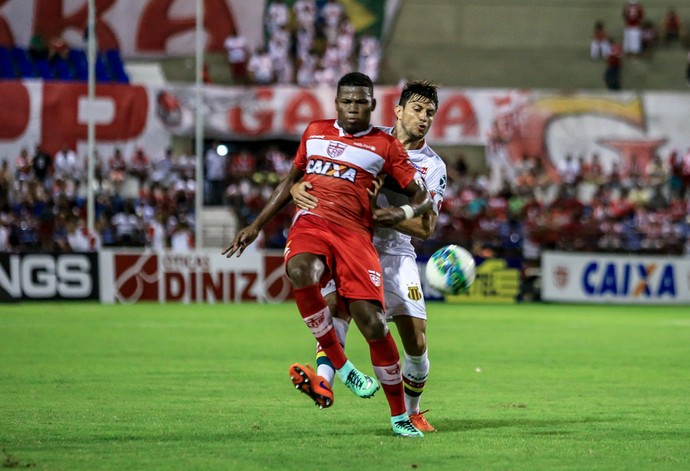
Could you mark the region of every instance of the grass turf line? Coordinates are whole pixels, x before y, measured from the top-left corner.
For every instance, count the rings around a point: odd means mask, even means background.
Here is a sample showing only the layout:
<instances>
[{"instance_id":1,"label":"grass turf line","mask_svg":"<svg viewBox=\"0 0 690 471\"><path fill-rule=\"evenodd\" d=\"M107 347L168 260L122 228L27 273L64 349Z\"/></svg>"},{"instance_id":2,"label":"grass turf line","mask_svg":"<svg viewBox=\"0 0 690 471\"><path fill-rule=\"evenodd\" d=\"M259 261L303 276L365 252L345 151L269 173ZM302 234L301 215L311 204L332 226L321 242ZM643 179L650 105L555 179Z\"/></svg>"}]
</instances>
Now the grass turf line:
<instances>
[{"instance_id":1,"label":"grass turf line","mask_svg":"<svg viewBox=\"0 0 690 471\"><path fill-rule=\"evenodd\" d=\"M2 305L0 324L0 463L50 470L195 469L351 469L368 463L375 469L509 469L513 470L556 469L690 469L690 408L686 407L690 377L690 311L684 307L548 305L488 306L430 304L428 332L431 374L421 405L432 409L426 416L440 431L417 441L391 437L387 404L381 391L370 401L361 401L336 382L334 407L321 411L292 388L286 369L293 361L313 362L314 343L293 305L108 305L68 303ZM354 327L348 336L348 354L364 371L371 372L366 343Z\"/></svg>"}]
</instances>

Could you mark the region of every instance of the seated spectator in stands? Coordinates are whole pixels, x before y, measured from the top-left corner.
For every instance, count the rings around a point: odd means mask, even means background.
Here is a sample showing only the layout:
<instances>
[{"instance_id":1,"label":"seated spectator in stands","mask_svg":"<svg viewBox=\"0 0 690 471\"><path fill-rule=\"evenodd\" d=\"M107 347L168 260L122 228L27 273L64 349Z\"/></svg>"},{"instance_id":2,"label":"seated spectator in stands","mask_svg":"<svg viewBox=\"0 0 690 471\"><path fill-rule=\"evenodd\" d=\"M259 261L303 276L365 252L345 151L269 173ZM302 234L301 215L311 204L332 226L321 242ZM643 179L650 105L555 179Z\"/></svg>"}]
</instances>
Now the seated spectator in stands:
<instances>
[{"instance_id":1,"label":"seated spectator in stands","mask_svg":"<svg viewBox=\"0 0 690 471\"><path fill-rule=\"evenodd\" d=\"M48 58L48 46L44 37L41 31L35 31L30 40L28 48L28 52L30 56L33 60L40 60Z\"/></svg>"},{"instance_id":2,"label":"seated spectator in stands","mask_svg":"<svg viewBox=\"0 0 690 471\"><path fill-rule=\"evenodd\" d=\"M224 46L227 52L227 56L231 74L234 83L243 85L248 82L247 66L249 58L249 51L246 39L241 35L237 33L227 37L224 42Z\"/></svg>"},{"instance_id":3,"label":"seated spectator in stands","mask_svg":"<svg viewBox=\"0 0 690 471\"><path fill-rule=\"evenodd\" d=\"M28 153L28 148L22 148L19 155L15 160L15 179L22 184L21 182L25 182L31 179L32 175L32 163Z\"/></svg>"},{"instance_id":4,"label":"seated spectator in stands","mask_svg":"<svg viewBox=\"0 0 690 471\"><path fill-rule=\"evenodd\" d=\"M310 54L314 48L314 27L308 28L302 27L304 26L299 26L296 32L295 52L295 56L297 61L304 60L304 57Z\"/></svg>"},{"instance_id":5,"label":"seated spectator in stands","mask_svg":"<svg viewBox=\"0 0 690 471\"><path fill-rule=\"evenodd\" d=\"M39 143L36 147L32 162L33 175L42 185L46 186L50 185L53 172L53 162L51 157L43 151Z\"/></svg>"},{"instance_id":6,"label":"seated spectator in stands","mask_svg":"<svg viewBox=\"0 0 690 471\"><path fill-rule=\"evenodd\" d=\"M682 22L674 7L669 7L666 14L661 23L661 30L660 37L662 45L668 45L681 40L684 35L684 30Z\"/></svg>"},{"instance_id":7,"label":"seated spectator in stands","mask_svg":"<svg viewBox=\"0 0 690 471\"><path fill-rule=\"evenodd\" d=\"M582 177L584 181L596 185L600 185L604 183L605 177L602 164L601 165L600 157L598 153L594 153L590 162L585 162L582 166Z\"/></svg>"},{"instance_id":8,"label":"seated spectator in stands","mask_svg":"<svg viewBox=\"0 0 690 471\"><path fill-rule=\"evenodd\" d=\"M564 160L559 163L558 168L558 173L562 183L571 186L576 184L580 181L581 175L581 168L579 162L573 159L573 155L567 154Z\"/></svg>"},{"instance_id":9,"label":"seated spectator in stands","mask_svg":"<svg viewBox=\"0 0 690 471\"><path fill-rule=\"evenodd\" d=\"M206 172L205 177L208 186L208 190L205 194L205 200L208 205L223 205L224 195L228 182L228 160L226 155L221 155L218 151L218 142L213 142L205 154L205 168ZM236 171L233 167L233 172L232 176L236 175Z\"/></svg>"},{"instance_id":10,"label":"seated spectator in stands","mask_svg":"<svg viewBox=\"0 0 690 471\"><path fill-rule=\"evenodd\" d=\"M265 15L265 25L270 39L275 33L283 27L287 27L290 19L290 13L288 5L282 0L272 0L267 9Z\"/></svg>"},{"instance_id":11,"label":"seated spectator in stands","mask_svg":"<svg viewBox=\"0 0 690 471\"><path fill-rule=\"evenodd\" d=\"M57 58L65 60L68 58L70 49L67 43L62 36L58 35L51 38L48 44L48 59L52 61Z\"/></svg>"},{"instance_id":12,"label":"seated spectator in stands","mask_svg":"<svg viewBox=\"0 0 690 471\"><path fill-rule=\"evenodd\" d=\"M381 56L380 44L377 38L371 35L364 34L360 37L358 61L358 71L367 75L376 83L377 81Z\"/></svg>"},{"instance_id":13,"label":"seated spectator in stands","mask_svg":"<svg viewBox=\"0 0 690 471\"><path fill-rule=\"evenodd\" d=\"M108 166L110 178L110 182L115 193L119 194L127 173L128 166L119 148L116 148L113 155L108 162Z\"/></svg>"},{"instance_id":14,"label":"seated spectator in stands","mask_svg":"<svg viewBox=\"0 0 690 471\"><path fill-rule=\"evenodd\" d=\"M314 76L315 82L317 86L335 86L338 81L340 76L334 69L326 67L319 65L316 70Z\"/></svg>"},{"instance_id":15,"label":"seated spectator in stands","mask_svg":"<svg viewBox=\"0 0 690 471\"><path fill-rule=\"evenodd\" d=\"M171 251L176 252L182 252L184 253L193 251L195 245L194 242L194 235L186 221L182 219L178 223L173 232L170 238Z\"/></svg>"},{"instance_id":16,"label":"seated spectator in stands","mask_svg":"<svg viewBox=\"0 0 690 471\"><path fill-rule=\"evenodd\" d=\"M251 82L260 85L268 85L273 83L275 78L275 73L271 56L268 52L267 48L261 48L251 55L247 68Z\"/></svg>"},{"instance_id":17,"label":"seated spectator in stands","mask_svg":"<svg viewBox=\"0 0 690 471\"><path fill-rule=\"evenodd\" d=\"M326 37L328 43L335 43L338 37L339 29L342 20L345 16L345 12L343 7L338 0L328 0L326 4L321 7L320 16L322 17L324 24L324 30Z\"/></svg>"},{"instance_id":18,"label":"seated spectator in stands","mask_svg":"<svg viewBox=\"0 0 690 471\"><path fill-rule=\"evenodd\" d=\"M127 201L124 206L123 210L112 217L111 222L115 231L115 241L117 245L126 246L137 246L142 245L140 236L141 226L141 222L135 213L132 203Z\"/></svg>"},{"instance_id":19,"label":"seated spectator in stands","mask_svg":"<svg viewBox=\"0 0 690 471\"><path fill-rule=\"evenodd\" d=\"M667 170L660 156L657 154L650 160L645 169L644 182L651 187L656 187L664 184L667 182L669 175Z\"/></svg>"},{"instance_id":20,"label":"seated spectator in stands","mask_svg":"<svg viewBox=\"0 0 690 471\"><path fill-rule=\"evenodd\" d=\"M607 59L611 51L611 45L603 22L599 21L595 22L590 49L590 56L592 60Z\"/></svg>"},{"instance_id":21,"label":"seated spectator in stands","mask_svg":"<svg viewBox=\"0 0 690 471\"><path fill-rule=\"evenodd\" d=\"M166 246L166 231L163 222L163 216L159 211L154 218L147 223L146 228L146 247L154 251L159 252L165 250Z\"/></svg>"},{"instance_id":22,"label":"seated spectator in stands","mask_svg":"<svg viewBox=\"0 0 690 471\"><path fill-rule=\"evenodd\" d=\"M74 252L93 252L98 250L102 246L100 234L96 231L91 234L82 219L71 218L67 223L67 241L69 249Z\"/></svg>"},{"instance_id":23,"label":"seated spectator in stands","mask_svg":"<svg viewBox=\"0 0 690 471\"><path fill-rule=\"evenodd\" d=\"M291 36L287 26L281 26L278 30L274 32L269 41L268 48L269 54L272 62L275 79L278 84L288 84L293 82L294 70L294 65L291 56Z\"/></svg>"},{"instance_id":24,"label":"seated spectator in stands","mask_svg":"<svg viewBox=\"0 0 690 471\"><path fill-rule=\"evenodd\" d=\"M314 30L316 21L316 14L317 12L315 0L297 0L293 5L293 12L298 29L303 28Z\"/></svg>"},{"instance_id":25,"label":"seated spectator in stands","mask_svg":"<svg viewBox=\"0 0 690 471\"><path fill-rule=\"evenodd\" d=\"M66 142L56 154L54 158L54 174L56 179L65 181L69 180L74 181L78 181L82 178L81 171L78 161L78 157L75 151L71 149Z\"/></svg>"},{"instance_id":26,"label":"seated spectator in stands","mask_svg":"<svg viewBox=\"0 0 690 471\"><path fill-rule=\"evenodd\" d=\"M175 178L175 172L173 166L173 150L167 147L164 153L154 164L150 177L151 182L166 185L170 184Z\"/></svg>"},{"instance_id":27,"label":"seated spectator in stands","mask_svg":"<svg viewBox=\"0 0 690 471\"><path fill-rule=\"evenodd\" d=\"M339 33L336 43L341 67L341 74L345 74L352 71L352 62L354 54L355 38L355 29L351 22L346 18L342 18Z\"/></svg>"},{"instance_id":28,"label":"seated spectator in stands","mask_svg":"<svg viewBox=\"0 0 690 471\"><path fill-rule=\"evenodd\" d=\"M143 148L137 148L129 166L129 174L138 179L140 186L147 182L151 171L151 163L149 157L144 152Z\"/></svg>"},{"instance_id":29,"label":"seated spectator in stands","mask_svg":"<svg viewBox=\"0 0 690 471\"><path fill-rule=\"evenodd\" d=\"M298 57L297 66L297 77L296 75L297 84L302 87L310 87L317 84L315 78L317 66L319 60L315 50L312 48L309 52Z\"/></svg>"}]
</instances>

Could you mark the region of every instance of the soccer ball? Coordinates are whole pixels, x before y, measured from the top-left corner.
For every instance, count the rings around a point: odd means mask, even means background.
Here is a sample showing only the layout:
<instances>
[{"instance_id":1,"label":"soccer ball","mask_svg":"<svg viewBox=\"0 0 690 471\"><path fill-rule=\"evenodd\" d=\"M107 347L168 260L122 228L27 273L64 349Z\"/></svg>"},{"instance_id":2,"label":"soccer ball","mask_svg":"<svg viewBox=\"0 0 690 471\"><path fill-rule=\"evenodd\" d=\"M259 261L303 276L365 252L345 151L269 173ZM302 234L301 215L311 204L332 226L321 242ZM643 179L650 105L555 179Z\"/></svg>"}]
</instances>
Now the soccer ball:
<instances>
[{"instance_id":1,"label":"soccer ball","mask_svg":"<svg viewBox=\"0 0 690 471\"><path fill-rule=\"evenodd\" d=\"M475 279L476 267L473 256L465 249L456 245L448 245L436 251L432 255L427 263L425 272L427 281L430 286L436 290L444 294L459 294L467 291Z\"/></svg>"}]
</instances>

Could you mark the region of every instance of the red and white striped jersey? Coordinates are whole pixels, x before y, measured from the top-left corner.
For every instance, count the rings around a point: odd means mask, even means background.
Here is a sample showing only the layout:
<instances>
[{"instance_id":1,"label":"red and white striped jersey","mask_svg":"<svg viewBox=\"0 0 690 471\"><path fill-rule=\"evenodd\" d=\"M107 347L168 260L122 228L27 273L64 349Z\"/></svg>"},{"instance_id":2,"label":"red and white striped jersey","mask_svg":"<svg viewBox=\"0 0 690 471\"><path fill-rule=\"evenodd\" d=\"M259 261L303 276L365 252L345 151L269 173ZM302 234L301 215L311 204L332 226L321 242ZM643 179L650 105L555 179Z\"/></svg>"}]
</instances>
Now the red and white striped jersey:
<instances>
[{"instance_id":1,"label":"red and white striped jersey","mask_svg":"<svg viewBox=\"0 0 690 471\"><path fill-rule=\"evenodd\" d=\"M310 123L303 135L293 164L305 173L304 181L311 183L313 187L310 191L319 201L316 208L308 212L354 230L365 232L370 236L373 229L373 223L370 199L367 189L371 189L374 178L380 174L386 174L393 178L401 188L406 187L415 177L416 172L405 150L396 138L377 128L371 126L366 130L354 135L347 134L338 124L336 120L321 120Z\"/></svg>"}]
</instances>

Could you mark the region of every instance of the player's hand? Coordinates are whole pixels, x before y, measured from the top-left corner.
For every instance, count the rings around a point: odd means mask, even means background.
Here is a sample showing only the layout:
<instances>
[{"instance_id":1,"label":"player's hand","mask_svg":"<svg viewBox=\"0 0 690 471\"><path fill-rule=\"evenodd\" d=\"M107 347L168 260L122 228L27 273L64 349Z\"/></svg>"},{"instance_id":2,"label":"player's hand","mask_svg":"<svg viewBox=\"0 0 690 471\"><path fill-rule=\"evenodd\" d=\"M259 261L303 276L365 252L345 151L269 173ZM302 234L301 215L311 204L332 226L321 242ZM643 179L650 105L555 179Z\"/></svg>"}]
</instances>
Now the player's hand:
<instances>
[{"instance_id":1,"label":"player's hand","mask_svg":"<svg viewBox=\"0 0 690 471\"><path fill-rule=\"evenodd\" d=\"M377 197L383 184L384 179L382 176L378 176L372 181L373 189L367 188L367 191L370 197L370 202L372 210L378 209L377 201Z\"/></svg>"},{"instance_id":2,"label":"player's hand","mask_svg":"<svg viewBox=\"0 0 690 471\"><path fill-rule=\"evenodd\" d=\"M254 228L251 225L239 231L232 242L222 251L222 254L229 258L236 253L238 257L241 256L246 247L250 245L258 236L258 230Z\"/></svg>"},{"instance_id":3,"label":"player's hand","mask_svg":"<svg viewBox=\"0 0 690 471\"><path fill-rule=\"evenodd\" d=\"M298 182L291 187L290 192L294 202L300 209L310 210L316 208L318 201L318 199L307 191L312 188L312 184L308 182Z\"/></svg>"},{"instance_id":4,"label":"player's hand","mask_svg":"<svg viewBox=\"0 0 690 471\"><path fill-rule=\"evenodd\" d=\"M386 208L379 208L374 210L373 215L373 219L375 223L380 225L387 226L392 226L404 220L405 218L405 214L403 210L399 207L390 207Z\"/></svg>"}]
</instances>

